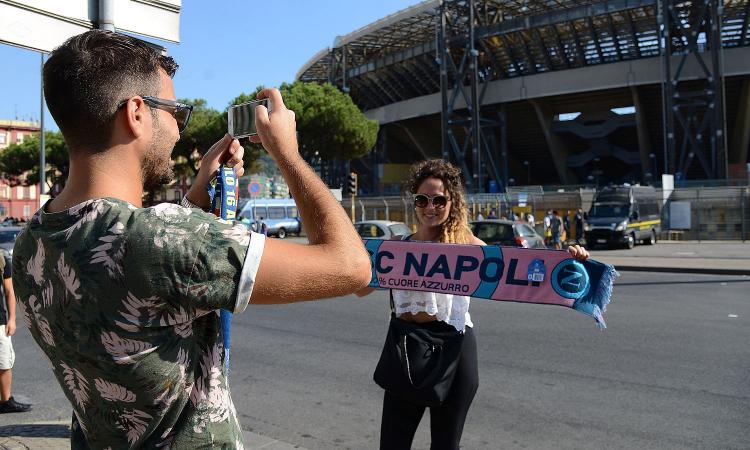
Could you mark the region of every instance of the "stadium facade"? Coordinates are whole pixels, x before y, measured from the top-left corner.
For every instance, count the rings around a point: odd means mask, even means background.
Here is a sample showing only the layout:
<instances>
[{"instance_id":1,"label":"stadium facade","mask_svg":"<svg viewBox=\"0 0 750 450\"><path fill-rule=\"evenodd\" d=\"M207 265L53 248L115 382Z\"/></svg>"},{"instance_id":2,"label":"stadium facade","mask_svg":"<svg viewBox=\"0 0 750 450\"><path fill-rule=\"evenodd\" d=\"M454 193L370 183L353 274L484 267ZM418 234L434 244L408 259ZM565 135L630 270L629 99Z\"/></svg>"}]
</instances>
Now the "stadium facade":
<instances>
[{"instance_id":1,"label":"stadium facade","mask_svg":"<svg viewBox=\"0 0 750 450\"><path fill-rule=\"evenodd\" d=\"M673 174L678 181L743 179L746 183L750 142L750 38L748 0L427 0L336 39L332 47L315 54L296 74L299 81L330 82L349 94L369 118L378 120L381 126L376 147L370 155L351 163L365 192L379 194L396 193L405 167L415 160L442 156L460 165L467 177L467 188L472 192L502 191L509 185L569 185L659 181L663 173Z\"/></svg>"}]
</instances>

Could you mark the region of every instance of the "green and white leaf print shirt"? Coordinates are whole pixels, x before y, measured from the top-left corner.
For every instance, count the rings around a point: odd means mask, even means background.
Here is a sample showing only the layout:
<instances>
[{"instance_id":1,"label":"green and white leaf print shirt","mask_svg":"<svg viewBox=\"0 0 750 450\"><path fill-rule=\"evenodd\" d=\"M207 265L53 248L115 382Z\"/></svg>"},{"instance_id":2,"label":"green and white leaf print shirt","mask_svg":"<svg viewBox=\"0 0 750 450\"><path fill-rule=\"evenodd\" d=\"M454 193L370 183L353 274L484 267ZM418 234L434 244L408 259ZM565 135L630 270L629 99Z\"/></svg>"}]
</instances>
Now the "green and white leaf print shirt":
<instances>
[{"instance_id":1,"label":"green and white leaf print shirt","mask_svg":"<svg viewBox=\"0 0 750 450\"><path fill-rule=\"evenodd\" d=\"M242 433L226 380L218 309L242 312L248 303L264 246L264 236L250 232L242 225L234 226L200 210L167 203L144 209L112 197L87 201L63 212L46 213L42 207L16 241L13 260L13 281L22 316L38 345L49 359L56 378L74 410L71 440L72 448L113 449L156 448L160 449L243 448Z\"/></svg>"}]
</instances>

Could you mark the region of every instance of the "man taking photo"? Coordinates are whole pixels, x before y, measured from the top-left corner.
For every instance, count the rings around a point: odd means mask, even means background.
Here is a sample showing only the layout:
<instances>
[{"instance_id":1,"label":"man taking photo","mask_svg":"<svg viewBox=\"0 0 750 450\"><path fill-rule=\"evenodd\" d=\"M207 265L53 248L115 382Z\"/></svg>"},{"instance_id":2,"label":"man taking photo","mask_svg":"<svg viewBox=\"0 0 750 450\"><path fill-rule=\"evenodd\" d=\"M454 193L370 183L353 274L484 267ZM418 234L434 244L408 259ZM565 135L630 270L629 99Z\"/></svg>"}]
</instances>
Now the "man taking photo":
<instances>
[{"instance_id":1,"label":"man taking photo","mask_svg":"<svg viewBox=\"0 0 750 450\"><path fill-rule=\"evenodd\" d=\"M38 345L49 358L56 378L74 409L71 448L242 448L242 434L226 380L218 309L241 313L249 302L260 304L285 303L347 295L366 286L371 276L369 257L345 212L298 153L294 113L286 108L278 90L266 89L257 96L271 100L271 112L261 105L256 111L257 139L276 161L296 201L310 241L308 246L267 238L240 225L233 226L206 212L210 202L205 188L221 163L234 167L238 177L243 173L243 148L227 135L204 154L199 173L181 206L165 204L142 208L143 191L171 181L170 155L181 130L187 126L191 108L176 101L172 79L177 67L171 57L161 56L144 43L124 35L94 30L75 36L51 53L43 71L45 100L69 147L70 175L63 191L39 210L17 240L13 260L13 282L24 319Z\"/></svg>"}]
</instances>

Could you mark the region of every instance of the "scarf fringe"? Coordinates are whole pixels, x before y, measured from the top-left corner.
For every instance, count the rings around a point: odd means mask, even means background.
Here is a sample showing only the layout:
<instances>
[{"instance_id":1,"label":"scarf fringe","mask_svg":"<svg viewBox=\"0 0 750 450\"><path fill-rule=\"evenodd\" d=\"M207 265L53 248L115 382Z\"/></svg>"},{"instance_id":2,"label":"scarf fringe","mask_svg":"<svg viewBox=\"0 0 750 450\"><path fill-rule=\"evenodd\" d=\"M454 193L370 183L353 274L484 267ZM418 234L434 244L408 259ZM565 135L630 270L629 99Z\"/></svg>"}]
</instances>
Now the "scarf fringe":
<instances>
[{"instance_id":1,"label":"scarf fringe","mask_svg":"<svg viewBox=\"0 0 750 450\"><path fill-rule=\"evenodd\" d=\"M590 302L593 304L592 315L596 321L599 329L602 330L607 329L603 314L606 310L607 306L610 302L615 278L619 277L620 275L612 265L605 265L604 270L595 292Z\"/></svg>"}]
</instances>

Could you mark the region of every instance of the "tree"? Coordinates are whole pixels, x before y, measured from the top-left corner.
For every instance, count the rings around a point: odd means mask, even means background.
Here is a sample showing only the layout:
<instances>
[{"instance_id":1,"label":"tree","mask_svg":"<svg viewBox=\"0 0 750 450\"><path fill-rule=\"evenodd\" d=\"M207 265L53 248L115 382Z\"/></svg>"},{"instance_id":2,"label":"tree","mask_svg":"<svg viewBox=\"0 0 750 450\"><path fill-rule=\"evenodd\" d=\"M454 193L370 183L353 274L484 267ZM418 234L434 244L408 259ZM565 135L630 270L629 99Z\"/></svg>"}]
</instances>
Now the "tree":
<instances>
[{"instance_id":1,"label":"tree","mask_svg":"<svg viewBox=\"0 0 750 450\"><path fill-rule=\"evenodd\" d=\"M226 112L220 112L212 108L207 107L205 99L179 99L180 102L194 105L189 125L182 134L173 151L172 158L175 163L175 173L176 177L185 176L191 177L196 174L198 168L196 159L203 155L210 147L227 133L228 128ZM242 144L245 149L244 164L247 173L258 167L259 149L250 144L248 140L242 140ZM234 104L249 101L248 95L243 94L233 100L230 104Z\"/></svg>"},{"instance_id":2,"label":"tree","mask_svg":"<svg viewBox=\"0 0 750 450\"><path fill-rule=\"evenodd\" d=\"M370 152L376 142L379 125L376 121L367 119L358 107L352 102L351 97L329 84L295 82L291 84L283 83L280 88L285 105L295 112L301 154L307 159L317 152L323 159L340 159L344 160L360 158ZM236 98L237 102L254 100L257 94L264 87L258 87L253 94L243 94Z\"/></svg>"},{"instance_id":3,"label":"tree","mask_svg":"<svg viewBox=\"0 0 750 450\"><path fill-rule=\"evenodd\" d=\"M244 164L246 174L259 173L263 167L261 160L261 156L264 151L260 144L254 144L249 141L250 140L246 138L239 141L245 149ZM255 96L263 87L257 87L254 94L248 94L242 93L229 102L228 107L234 105L256 100ZM226 113L220 115L219 124L224 133L226 133L228 129L228 117Z\"/></svg>"},{"instance_id":4,"label":"tree","mask_svg":"<svg viewBox=\"0 0 750 450\"><path fill-rule=\"evenodd\" d=\"M205 99L178 99L179 102L190 104L194 106L188 127L184 130L172 153L175 174L178 178L182 176L193 177L197 172L197 162L196 158L203 154L226 133L226 129L221 128L220 119L221 113L214 109L207 107Z\"/></svg>"},{"instance_id":5,"label":"tree","mask_svg":"<svg viewBox=\"0 0 750 450\"><path fill-rule=\"evenodd\" d=\"M0 175L12 186L23 184L30 185L39 183L39 148L40 144L38 135L32 135L25 138L22 143L10 145L0 153ZM61 132L46 131L45 136L45 149L46 179L49 188L57 187L61 188L65 183L69 172L68 149Z\"/></svg>"},{"instance_id":6,"label":"tree","mask_svg":"<svg viewBox=\"0 0 750 450\"><path fill-rule=\"evenodd\" d=\"M342 92L330 84L295 82L291 84L282 84L281 89L285 104L290 109L295 111L300 142L303 153L309 156L317 151L324 159L340 159L344 160L360 158L370 152L375 144L379 127L377 121L367 119L359 108L354 104L349 95Z\"/></svg>"}]
</instances>

